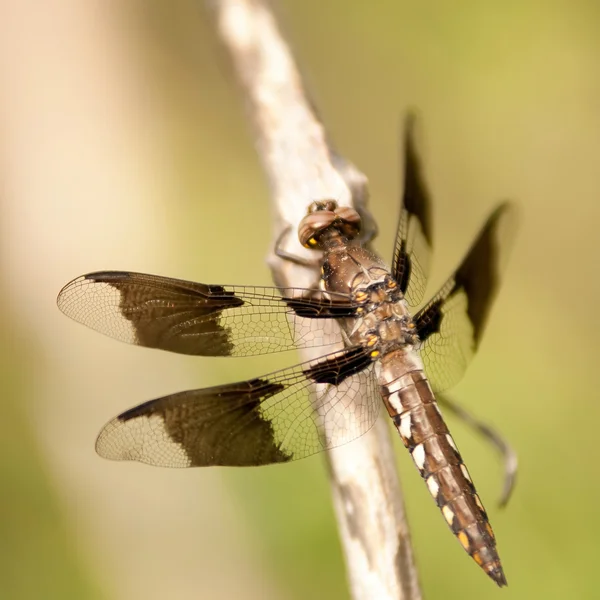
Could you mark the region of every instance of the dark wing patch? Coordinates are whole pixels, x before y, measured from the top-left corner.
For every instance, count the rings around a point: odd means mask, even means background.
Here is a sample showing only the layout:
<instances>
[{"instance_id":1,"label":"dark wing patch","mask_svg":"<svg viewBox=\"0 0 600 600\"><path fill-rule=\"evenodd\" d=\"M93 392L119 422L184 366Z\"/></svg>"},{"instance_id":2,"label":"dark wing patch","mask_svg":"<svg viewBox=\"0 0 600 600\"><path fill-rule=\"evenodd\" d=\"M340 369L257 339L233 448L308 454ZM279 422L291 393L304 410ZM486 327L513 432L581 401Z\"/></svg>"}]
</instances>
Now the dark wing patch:
<instances>
[{"instance_id":1,"label":"dark wing patch","mask_svg":"<svg viewBox=\"0 0 600 600\"><path fill-rule=\"evenodd\" d=\"M323 346L339 341L335 324L327 319L354 317L357 305L345 295L295 288L278 289L267 287L209 285L164 277L130 272L106 271L84 275L67 284L58 295L58 306L68 316L108 336L128 343L185 354L208 356L242 356L263 354L299 348Z\"/></svg>"},{"instance_id":2,"label":"dark wing patch","mask_svg":"<svg viewBox=\"0 0 600 600\"><path fill-rule=\"evenodd\" d=\"M505 266L514 236L516 211L509 203L503 203L496 208L487 221L454 275L449 278L441 289L414 318L421 344L421 353L429 380L436 391L447 389L458 382L479 345L491 307L499 288L501 274Z\"/></svg>"},{"instance_id":3,"label":"dark wing patch","mask_svg":"<svg viewBox=\"0 0 600 600\"><path fill-rule=\"evenodd\" d=\"M410 306L417 306L423 298L427 281L432 243L431 209L430 194L424 179L421 162L416 145L415 124L415 115L409 115L406 121L404 143L404 185L403 198L394 252L392 272Z\"/></svg>"},{"instance_id":4,"label":"dark wing patch","mask_svg":"<svg viewBox=\"0 0 600 600\"><path fill-rule=\"evenodd\" d=\"M364 369L371 364L372 360L371 353L360 346L341 352L338 359L333 353L327 361L320 361L304 371L305 375L314 383L338 386L348 377Z\"/></svg>"},{"instance_id":5,"label":"dark wing patch","mask_svg":"<svg viewBox=\"0 0 600 600\"><path fill-rule=\"evenodd\" d=\"M125 412L108 423L97 438L96 450L103 457L116 460L133 460L157 466L184 467L217 465L248 466L291 461L347 443L365 433L375 423L381 402L377 383L368 349L355 347L252 380L175 394L147 402ZM337 373L337 385L321 385L314 391L313 384L322 372ZM362 355L362 368L357 367Z\"/></svg>"}]
</instances>

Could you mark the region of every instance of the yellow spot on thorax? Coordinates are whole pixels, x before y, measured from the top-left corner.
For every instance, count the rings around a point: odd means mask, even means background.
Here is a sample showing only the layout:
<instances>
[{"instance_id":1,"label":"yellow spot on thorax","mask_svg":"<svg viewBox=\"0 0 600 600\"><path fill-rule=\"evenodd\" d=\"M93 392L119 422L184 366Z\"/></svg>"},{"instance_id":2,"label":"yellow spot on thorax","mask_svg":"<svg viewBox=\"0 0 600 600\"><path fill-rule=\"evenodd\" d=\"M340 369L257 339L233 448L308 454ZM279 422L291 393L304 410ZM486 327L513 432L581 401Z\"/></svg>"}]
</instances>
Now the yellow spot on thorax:
<instances>
[{"instance_id":1,"label":"yellow spot on thorax","mask_svg":"<svg viewBox=\"0 0 600 600\"><path fill-rule=\"evenodd\" d=\"M375 335L369 335L367 341L367 346L370 347L374 346L378 341L378 337Z\"/></svg>"}]
</instances>

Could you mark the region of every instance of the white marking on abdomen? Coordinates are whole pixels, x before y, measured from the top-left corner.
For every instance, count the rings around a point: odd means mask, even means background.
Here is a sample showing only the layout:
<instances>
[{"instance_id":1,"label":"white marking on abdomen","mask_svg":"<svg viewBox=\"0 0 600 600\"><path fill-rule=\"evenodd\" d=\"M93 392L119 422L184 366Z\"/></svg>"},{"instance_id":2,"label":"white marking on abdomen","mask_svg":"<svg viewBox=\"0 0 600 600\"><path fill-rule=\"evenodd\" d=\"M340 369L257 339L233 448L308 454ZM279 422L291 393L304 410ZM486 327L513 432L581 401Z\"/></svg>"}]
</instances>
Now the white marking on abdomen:
<instances>
[{"instance_id":1,"label":"white marking on abdomen","mask_svg":"<svg viewBox=\"0 0 600 600\"><path fill-rule=\"evenodd\" d=\"M442 510L443 515L449 525L451 526L453 522L454 518L454 513L448 505L444 505L441 510Z\"/></svg>"},{"instance_id":2,"label":"white marking on abdomen","mask_svg":"<svg viewBox=\"0 0 600 600\"><path fill-rule=\"evenodd\" d=\"M415 446L412 452L412 457L416 465L422 472L425 464L425 452L423 444L419 444Z\"/></svg>"},{"instance_id":3,"label":"white marking on abdomen","mask_svg":"<svg viewBox=\"0 0 600 600\"><path fill-rule=\"evenodd\" d=\"M470 483L472 483L472 480L466 467L462 462L460 465L460 467L461 471L466 480Z\"/></svg>"},{"instance_id":4,"label":"white marking on abdomen","mask_svg":"<svg viewBox=\"0 0 600 600\"><path fill-rule=\"evenodd\" d=\"M448 432L446 435L446 438L448 443L457 454L459 454L458 448L457 447L452 437Z\"/></svg>"},{"instance_id":5,"label":"white marking on abdomen","mask_svg":"<svg viewBox=\"0 0 600 600\"><path fill-rule=\"evenodd\" d=\"M477 494L473 494L475 502L480 510L485 513L485 509L478 495Z\"/></svg>"},{"instance_id":6,"label":"white marking on abdomen","mask_svg":"<svg viewBox=\"0 0 600 600\"><path fill-rule=\"evenodd\" d=\"M401 436L407 440L410 440L412 436L411 424L412 424L411 420L411 416L410 412L407 412L401 416L401 422L399 431L400 431Z\"/></svg>"},{"instance_id":7,"label":"white marking on abdomen","mask_svg":"<svg viewBox=\"0 0 600 600\"><path fill-rule=\"evenodd\" d=\"M439 487L440 487L434 475L429 476L426 481L429 490L434 499L437 499L437 496L439 491Z\"/></svg>"},{"instance_id":8,"label":"white marking on abdomen","mask_svg":"<svg viewBox=\"0 0 600 600\"><path fill-rule=\"evenodd\" d=\"M395 393L399 391L405 387L405 383L403 382L401 377L399 377L387 385L388 392L390 393L390 397L393 393Z\"/></svg>"},{"instance_id":9,"label":"white marking on abdomen","mask_svg":"<svg viewBox=\"0 0 600 600\"><path fill-rule=\"evenodd\" d=\"M393 392L388 396L387 400L390 406L399 414L403 413L403 409L401 401L399 392Z\"/></svg>"}]
</instances>

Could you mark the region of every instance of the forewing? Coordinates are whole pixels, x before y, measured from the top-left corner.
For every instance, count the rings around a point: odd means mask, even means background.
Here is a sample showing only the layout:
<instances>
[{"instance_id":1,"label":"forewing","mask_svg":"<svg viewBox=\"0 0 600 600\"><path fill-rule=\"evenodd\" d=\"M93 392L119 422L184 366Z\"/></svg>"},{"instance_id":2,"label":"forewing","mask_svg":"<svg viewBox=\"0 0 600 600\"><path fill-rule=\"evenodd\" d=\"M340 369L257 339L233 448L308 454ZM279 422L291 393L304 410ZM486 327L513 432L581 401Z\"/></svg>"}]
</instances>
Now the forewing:
<instances>
[{"instance_id":1,"label":"forewing","mask_svg":"<svg viewBox=\"0 0 600 600\"><path fill-rule=\"evenodd\" d=\"M67 284L58 295L58 306L69 317L108 336L128 343L185 354L208 356L247 356L329 344L338 341L335 326L331 319L355 316L356 305L345 295L295 288L279 289L267 287L212 285L131 272L106 271L84 275Z\"/></svg>"},{"instance_id":2,"label":"forewing","mask_svg":"<svg viewBox=\"0 0 600 600\"><path fill-rule=\"evenodd\" d=\"M427 281L432 243L431 209L430 196L422 171L422 166L417 147L414 115L409 115L406 121L404 143L404 186L403 197L394 252L392 272L410 306L417 306L423 298Z\"/></svg>"},{"instance_id":3,"label":"forewing","mask_svg":"<svg viewBox=\"0 0 600 600\"><path fill-rule=\"evenodd\" d=\"M179 393L147 402L125 412L108 423L97 438L96 450L103 457L116 460L132 460L157 466L172 467L209 466L214 465L249 466L292 461L349 442L366 432L375 422L381 403L369 349L353 347L319 359L248 381ZM322 384L313 392L315 383Z\"/></svg>"},{"instance_id":4,"label":"forewing","mask_svg":"<svg viewBox=\"0 0 600 600\"><path fill-rule=\"evenodd\" d=\"M515 209L508 203L503 203L496 208L487 221L459 267L434 297L414 318L421 344L421 353L429 380L436 391L448 389L458 382L479 345L492 304L499 288L500 280L514 237L516 222Z\"/></svg>"}]
</instances>

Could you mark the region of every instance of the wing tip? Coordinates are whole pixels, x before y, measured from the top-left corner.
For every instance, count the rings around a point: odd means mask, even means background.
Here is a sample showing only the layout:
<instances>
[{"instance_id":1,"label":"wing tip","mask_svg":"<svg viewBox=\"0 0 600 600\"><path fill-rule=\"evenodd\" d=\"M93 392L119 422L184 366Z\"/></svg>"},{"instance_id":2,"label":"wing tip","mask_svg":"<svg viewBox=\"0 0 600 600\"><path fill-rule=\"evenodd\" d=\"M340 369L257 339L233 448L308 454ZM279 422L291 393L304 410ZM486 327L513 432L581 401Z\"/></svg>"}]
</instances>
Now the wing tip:
<instances>
[{"instance_id":1,"label":"wing tip","mask_svg":"<svg viewBox=\"0 0 600 600\"><path fill-rule=\"evenodd\" d=\"M64 285L58 293L56 301L59 309L63 312L65 312L64 308L69 296L69 292L84 282L88 281L95 283L109 283L116 281L121 281L131 277L131 272L125 271L108 271L97 271L84 274L74 278Z\"/></svg>"},{"instance_id":2,"label":"wing tip","mask_svg":"<svg viewBox=\"0 0 600 600\"><path fill-rule=\"evenodd\" d=\"M108 422L100 432L96 440L95 447L96 453L103 458L115 461L132 461L159 467L186 468L193 465L192 460L183 446L172 435L162 415L145 410L139 410L146 408L150 401L122 413Z\"/></svg>"}]
</instances>

